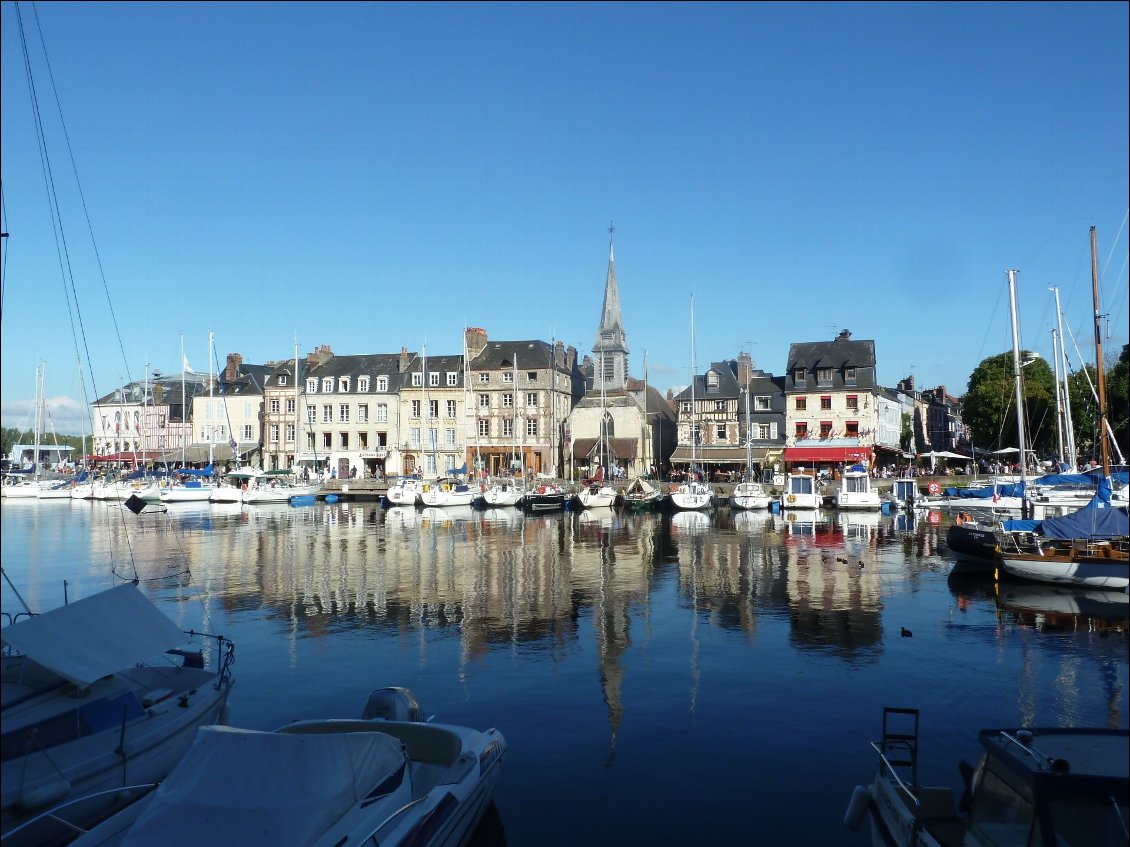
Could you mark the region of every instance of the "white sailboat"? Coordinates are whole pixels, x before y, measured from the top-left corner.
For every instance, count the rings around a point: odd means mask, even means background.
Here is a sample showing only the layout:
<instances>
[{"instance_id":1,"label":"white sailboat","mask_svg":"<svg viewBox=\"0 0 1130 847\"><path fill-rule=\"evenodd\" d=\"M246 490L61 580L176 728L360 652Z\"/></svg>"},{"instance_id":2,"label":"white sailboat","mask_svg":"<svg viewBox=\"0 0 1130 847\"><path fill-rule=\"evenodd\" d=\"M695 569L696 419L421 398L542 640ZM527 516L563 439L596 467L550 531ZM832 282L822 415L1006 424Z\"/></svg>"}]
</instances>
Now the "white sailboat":
<instances>
[{"instance_id":1,"label":"white sailboat","mask_svg":"<svg viewBox=\"0 0 1130 847\"><path fill-rule=\"evenodd\" d=\"M160 501L165 504L194 503L208 502L215 487L210 481L214 468L214 442L210 429L209 434L209 464L203 471L185 468L184 452L187 432L182 436L182 467L179 472L181 479L160 491ZM209 403L213 401L213 383L211 365L212 332L209 332ZM188 419L186 400L185 378L184 369L182 364L182 416ZM182 341L182 363L185 361L183 353L183 338Z\"/></svg>"},{"instance_id":2,"label":"white sailboat","mask_svg":"<svg viewBox=\"0 0 1130 847\"><path fill-rule=\"evenodd\" d=\"M695 384L697 377L694 320L694 299L692 294L691 303L691 420L690 431L691 457L690 478L669 493L671 507L678 510L692 510L699 511L710 508L713 504L713 492L709 486L697 479L697 444L699 436L695 395Z\"/></svg>"},{"instance_id":3,"label":"white sailboat","mask_svg":"<svg viewBox=\"0 0 1130 847\"><path fill-rule=\"evenodd\" d=\"M585 481L577 495L577 501L582 509L609 508L615 504L617 493L606 480L608 461L607 422L604 362L604 351L601 350L599 379L601 392L600 417L597 459L598 463L597 473Z\"/></svg>"},{"instance_id":4,"label":"white sailboat","mask_svg":"<svg viewBox=\"0 0 1130 847\"><path fill-rule=\"evenodd\" d=\"M483 503L489 508L519 506L526 495L525 480L528 472L524 466L521 435L520 404L518 393L518 377L517 354L515 353L513 365L514 375L514 383L515 411L513 433L516 460L522 465L513 469L521 471L521 480L516 474L508 477L496 477L489 480L482 494Z\"/></svg>"},{"instance_id":5,"label":"white sailboat","mask_svg":"<svg viewBox=\"0 0 1130 847\"><path fill-rule=\"evenodd\" d=\"M747 425L746 442L746 469L743 479L735 486L730 495L730 505L732 509L745 510L758 510L767 509L772 499L761 482L757 481L754 477L752 454L752 423L750 407L750 388L748 380L745 387L745 413Z\"/></svg>"}]
</instances>

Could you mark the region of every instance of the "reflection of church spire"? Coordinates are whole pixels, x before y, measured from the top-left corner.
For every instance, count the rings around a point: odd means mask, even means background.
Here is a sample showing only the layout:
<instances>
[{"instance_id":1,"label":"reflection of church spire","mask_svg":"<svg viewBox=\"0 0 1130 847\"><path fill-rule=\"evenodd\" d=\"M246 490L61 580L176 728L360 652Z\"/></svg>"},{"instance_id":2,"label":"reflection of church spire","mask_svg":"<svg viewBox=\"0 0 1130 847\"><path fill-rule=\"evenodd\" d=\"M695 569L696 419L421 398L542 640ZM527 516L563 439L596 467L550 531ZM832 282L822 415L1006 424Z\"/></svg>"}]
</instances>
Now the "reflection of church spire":
<instances>
[{"instance_id":1,"label":"reflection of church spire","mask_svg":"<svg viewBox=\"0 0 1130 847\"><path fill-rule=\"evenodd\" d=\"M610 767L614 756L616 735L623 716L623 705L621 697L624 674L621 660L628 646L628 634L630 622L625 603L621 601L611 589L612 550L610 537L606 536L602 538L599 603L594 615L595 634L597 639L599 672L603 698L607 707L610 733L609 745L610 749L606 767Z\"/></svg>"},{"instance_id":2,"label":"reflection of church spire","mask_svg":"<svg viewBox=\"0 0 1130 847\"><path fill-rule=\"evenodd\" d=\"M593 350L595 367L594 376L594 390L598 389L602 380L606 391L625 389L628 372L628 356L629 350L623 325L614 260L613 242L611 236L615 228L609 225L610 241L608 265L601 317Z\"/></svg>"}]
</instances>

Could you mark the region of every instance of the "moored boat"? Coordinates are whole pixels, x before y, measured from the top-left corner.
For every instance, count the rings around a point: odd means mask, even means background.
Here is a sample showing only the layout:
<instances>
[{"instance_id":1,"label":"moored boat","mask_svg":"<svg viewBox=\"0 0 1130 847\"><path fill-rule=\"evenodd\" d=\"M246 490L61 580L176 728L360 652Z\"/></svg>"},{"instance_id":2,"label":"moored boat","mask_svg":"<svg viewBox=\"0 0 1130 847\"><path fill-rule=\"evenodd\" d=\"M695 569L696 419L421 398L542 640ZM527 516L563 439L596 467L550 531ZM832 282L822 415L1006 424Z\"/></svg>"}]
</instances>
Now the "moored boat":
<instances>
[{"instance_id":1,"label":"moored boat","mask_svg":"<svg viewBox=\"0 0 1130 847\"><path fill-rule=\"evenodd\" d=\"M871 475L863 465L852 465L842 473L839 489L835 496L835 506L839 509L880 510L882 503L879 495L872 485Z\"/></svg>"}]
</instances>

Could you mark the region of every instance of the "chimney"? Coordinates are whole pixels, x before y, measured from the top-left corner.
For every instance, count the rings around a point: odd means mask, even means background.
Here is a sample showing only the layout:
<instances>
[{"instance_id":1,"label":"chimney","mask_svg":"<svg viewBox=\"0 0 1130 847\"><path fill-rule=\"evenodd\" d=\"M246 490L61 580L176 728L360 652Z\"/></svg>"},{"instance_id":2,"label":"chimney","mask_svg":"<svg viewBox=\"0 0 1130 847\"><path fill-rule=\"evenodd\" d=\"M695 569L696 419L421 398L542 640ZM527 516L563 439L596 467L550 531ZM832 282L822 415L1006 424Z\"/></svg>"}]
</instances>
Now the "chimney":
<instances>
[{"instance_id":1,"label":"chimney","mask_svg":"<svg viewBox=\"0 0 1130 847\"><path fill-rule=\"evenodd\" d=\"M744 387L748 385L752 378L753 366L752 356L746 352L741 352L738 357L737 378L740 386Z\"/></svg>"},{"instance_id":2,"label":"chimney","mask_svg":"<svg viewBox=\"0 0 1130 847\"><path fill-rule=\"evenodd\" d=\"M554 343L553 358L554 368L561 368L565 363L565 358L564 345L562 341L558 340Z\"/></svg>"},{"instance_id":3,"label":"chimney","mask_svg":"<svg viewBox=\"0 0 1130 847\"><path fill-rule=\"evenodd\" d=\"M228 353L226 359L226 364L224 374L224 381L228 383L233 382L239 378L239 369L243 361L241 354L235 353Z\"/></svg>"},{"instance_id":4,"label":"chimney","mask_svg":"<svg viewBox=\"0 0 1130 847\"><path fill-rule=\"evenodd\" d=\"M317 366L323 364L333 358L333 354L330 345L320 345L316 350L308 354L306 359L309 366Z\"/></svg>"},{"instance_id":5,"label":"chimney","mask_svg":"<svg viewBox=\"0 0 1130 847\"><path fill-rule=\"evenodd\" d=\"M478 327L468 327L465 331L465 343L469 360L474 360L487 346L488 338L486 330Z\"/></svg>"},{"instance_id":6,"label":"chimney","mask_svg":"<svg viewBox=\"0 0 1130 847\"><path fill-rule=\"evenodd\" d=\"M410 358L407 348L402 346L399 357L399 372L403 373L407 370Z\"/></svg>"},{"instance_id":7,"label":"chimney","mask_svg":"<svg viewBox=\"0 0 1130 847\"><path fill-rule=\"evenodd\" d=\"M574 346L570 345L567 349L566 353L567 357L566 362L567 368L571 373L576 365L577 351Z\"/></svg>"}]
</instances>

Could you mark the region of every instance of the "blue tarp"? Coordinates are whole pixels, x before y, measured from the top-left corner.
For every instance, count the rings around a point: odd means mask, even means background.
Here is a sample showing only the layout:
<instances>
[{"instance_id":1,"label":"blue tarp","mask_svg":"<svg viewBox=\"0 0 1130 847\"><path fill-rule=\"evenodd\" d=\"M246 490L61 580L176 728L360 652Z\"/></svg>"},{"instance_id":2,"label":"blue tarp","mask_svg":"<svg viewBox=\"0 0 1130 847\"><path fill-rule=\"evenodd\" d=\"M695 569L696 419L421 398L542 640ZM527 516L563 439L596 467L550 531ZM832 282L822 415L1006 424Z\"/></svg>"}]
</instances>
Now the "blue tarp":
<instances>
[{"instance_id":1,"label":"blue tarp","mask_svg":"<svg viewBox=\"0 0 1130 847\"><path fill-rule=\"evenodd\" d=\"M1025 488L1025 483L1017 483L966 489L960 489L948 488L945 492L948 496L955 497L990 499L998 495L1002 497L1023 497Z\"/></svg>"},{"instance_id":2,"label":"blue tarp","mask_svg":"<svg viewBox=\"0 0 1130 847\"><path fill-rule=\"evenodd\" d=\"M182 468L177 470L177 473L194 476L203 477L210 477L214 475L214 468L213 464L209 464L208 466L202 469L198 469Z\"/></svg>"},{"instance_id":3,"label":"blue tarp","mask_svg":"<svg viewBox=\"0 0 1130 847\"><path fill-rule=\"evenodd\" d=\"M1102 481L1095 495L1088 505L1070 514L1040 521L1026 520L1009 520L1002 523L1006 531L1018 531L1035 532L1048 538L1067 539L1124 537L1130 534L1130 520L1125 510L1113 507L1111 501L1111 487L1109 481Z\"/></svg>"}]
</instances>

